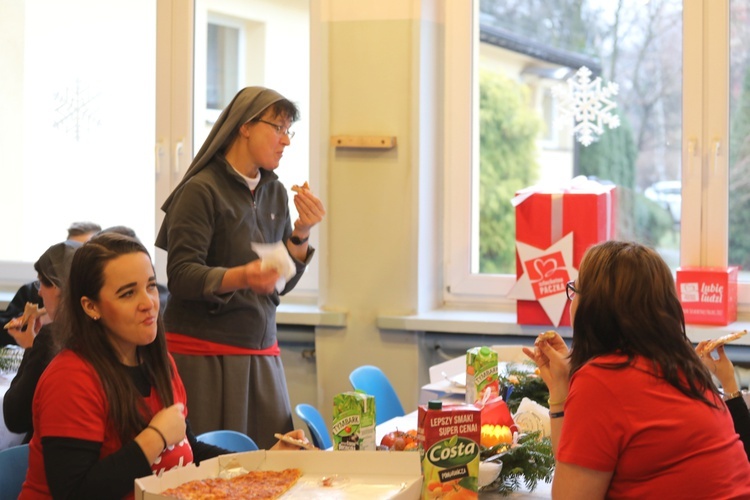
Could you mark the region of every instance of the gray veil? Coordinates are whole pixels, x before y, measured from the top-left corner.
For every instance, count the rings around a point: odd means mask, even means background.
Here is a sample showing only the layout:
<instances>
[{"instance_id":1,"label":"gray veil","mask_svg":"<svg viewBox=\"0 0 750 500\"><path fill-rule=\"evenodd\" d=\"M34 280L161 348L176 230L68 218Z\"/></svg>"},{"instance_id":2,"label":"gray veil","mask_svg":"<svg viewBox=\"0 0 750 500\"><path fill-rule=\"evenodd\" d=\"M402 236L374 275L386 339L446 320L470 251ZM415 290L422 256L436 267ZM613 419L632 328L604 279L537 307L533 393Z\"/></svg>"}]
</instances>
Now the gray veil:
<instances>
[{"instance_id":1,"label":"gray veil","mask_svg":"<svg viewBox=\"0 0 750 500\"><path fill-rule=\"evenodd\" d=\"M241 125L255 118L269 106L276 102L286 98L272 89L257 87L247 87L237 93L230 103L222 112L182 179L160 208L167 214L175 195L188 180L202 170L218 152L225 148ZM156 246L166 249L167 241L165 219L157 237Z\"/></svg>"}]
</instances>

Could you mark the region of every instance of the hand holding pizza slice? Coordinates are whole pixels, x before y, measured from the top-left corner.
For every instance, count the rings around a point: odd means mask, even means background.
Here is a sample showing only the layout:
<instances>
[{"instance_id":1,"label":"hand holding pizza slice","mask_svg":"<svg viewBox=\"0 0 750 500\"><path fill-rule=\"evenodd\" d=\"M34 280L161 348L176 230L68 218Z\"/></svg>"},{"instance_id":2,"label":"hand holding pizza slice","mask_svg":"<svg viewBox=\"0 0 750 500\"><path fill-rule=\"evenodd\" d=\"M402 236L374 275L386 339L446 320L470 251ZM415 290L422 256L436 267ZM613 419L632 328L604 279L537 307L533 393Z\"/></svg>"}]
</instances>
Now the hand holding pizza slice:
<instances>
[{"instance_id":1,"label":"hand holding pizza slice","mask_svg":"<svg viewBox=\"0 0 750 500\"><path fill-rule=\"evenodd\" d=\"M736 340L747 334L747 330L742 330L740 331L734 332L715 339L711 340L706 343L698 354L700 355L703 354L708 353L720 346L725 345L725 344Z\"/></svg>"},{"instance_id":2,"label":"hand holding pizza slice","mask_svg":"<svg viewBox=\"0 0 750 500\"><path fill-rule=\"evenodd\" d=\"M302 186L295 184L291 187L291 190L297 193L299 193L303 190L308 190L309 192L310 188L309 185L307 181L306 180Z\"/></svg>"},{"instance_id":3,"label":"hand holding pizza slice","mask_svg":"<svg viewBox=\"0 0 750 500\"><path fill-rule=\"evenodd\" d=\"M4 325L4 329L17 329L24 331L29 323L33 323L37 318L46 314L46 310L44 308L40 308L38 304L27 302L24 308L24 311L22 315L13 319Z\"/></svg>"}]
</instances>

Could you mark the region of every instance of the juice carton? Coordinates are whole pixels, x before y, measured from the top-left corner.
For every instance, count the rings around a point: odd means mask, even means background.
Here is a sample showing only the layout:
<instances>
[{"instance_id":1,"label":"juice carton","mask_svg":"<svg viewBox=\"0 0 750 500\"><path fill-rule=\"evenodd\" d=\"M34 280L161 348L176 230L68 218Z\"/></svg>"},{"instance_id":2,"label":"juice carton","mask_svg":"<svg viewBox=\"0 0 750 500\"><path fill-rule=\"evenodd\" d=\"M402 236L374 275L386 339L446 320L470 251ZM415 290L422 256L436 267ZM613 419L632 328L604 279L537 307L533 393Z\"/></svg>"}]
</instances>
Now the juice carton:
<instances>
[{"instance_id":1,"label":"juice carton","mask_svg":"<svg viewBox=\"0 0 750 500\"><path fill-rule=\"evenodd\" d=\"M478 479L480 458L481 410L472 405L452 404L443 405L441 401L430 401L427 406L421 404L418 409L418 439L423 478L421 500L454 497L459 498L478 498Z\"/></svg>"},{"instance_id":2,"label":"juice carton","mask_svg":"<svg viewBox=\"0 0 750 500\"><path fill-rule=\"evenodd\" d=\"M468 349L466 357L466 396L465 401L470 404L477 402L485 397L485 391L489 388L490 392L489 397L492 398L499 395L498 357L496 352L488 347L485 346Z\"/></svg>"},{"instance_id":3,"label":"juice carton","mask_svg":"<svg viewBox=\"0 0 750 500\"><path fill-rule=\"evenodd\" d=\"M374 396L357 391L340 393L334 397L332 435L333 433L333 450L376 450L375 425L375 400Z\"/></svg>"}]
</instances>

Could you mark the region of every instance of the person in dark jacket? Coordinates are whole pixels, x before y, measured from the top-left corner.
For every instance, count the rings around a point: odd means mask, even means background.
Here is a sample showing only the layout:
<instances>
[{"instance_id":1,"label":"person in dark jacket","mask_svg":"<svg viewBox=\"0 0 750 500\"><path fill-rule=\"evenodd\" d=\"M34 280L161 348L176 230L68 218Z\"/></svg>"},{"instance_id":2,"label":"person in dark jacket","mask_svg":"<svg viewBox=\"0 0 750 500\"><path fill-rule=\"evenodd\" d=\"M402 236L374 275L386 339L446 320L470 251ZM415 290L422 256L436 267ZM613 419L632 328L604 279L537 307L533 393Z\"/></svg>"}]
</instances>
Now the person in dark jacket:
<instances>
[{"instance_id":1,"label":"person in dark jacket","mask_svg":"<svg viewBox=\"0 0 750 500\"><path fill-rule=\"evenodd\" d=\"M40 284L38 279L24 284L20 287L4 311L0 311L0 326L5 325L13 319L23 314L27 303L36 304L40 308L44 307L43 301L38 292ZM73 244L81 244L88 240L102 228L97 224L92 222L83 221L81 222L74 222L67 230L67 241ZM17 340L5 329L0 329L0 346L11 345L18 344Z\"/></svg>"},{"instance_id":2,"label":"person in dark jacket","mask_svg":"<svg viewBox=\"0 0 750 500\"><path fill-rule=\"evenodd\" d=\"M261 87L247 87L239 92L221 115L180 183L162 206L165 216L155 244L168 252L167 269L170 296L164 316L170 350L182 375L189 399L197 407L190 419L198 433L216 429L230 429L248 434L263 448L274 442L274 433L282 433L292 428L291 408L276 333L276 310L281 296L295 287L315 252L308 241L312 228L322 221L325 211L322 203L305 184L292 188L298 217L292 222L289 207L289 194L274 172L293 136L290 127L299 116L296 106L277 92ZM277 252L278 262L268 263L257 244L269 245Z\"/></svg>"},{"instance_id":3,"label":"person in dark jacket","mask_svg":"<svg viewBox=\"0 0 750 500\"><path fill-rule=\"evenodd\" d=\"M31 346L26 348L17 373L3 399L3 413L5 424L10 431L17 433L27 433L24 442L29 442L33 431L32 418L32 399L38 382L44 370L58 351L58 345L54 321L57 316L60 301L67 282L73 255L82 244L74 241L67 241L50 246L40 257L34 265L39 281L39 294L45 301L46 323L39 328L39 322L32 321L22 334L19 330L18 335L26 335L30 338Z\"/></svg>"},{"instance_id":4,"label":"person in dark jacket","mask_svg":"<svg viewBox=\"0 0 750 500\"><path fill-rule=\"evenodd\" d=\"M736 379L733 363L727 356L722 345L714 349L719 358L713 358L712 351L706 351L705 347L708 341L702 341L696 346L696 350L704 364L719 381L723 391L723 397L732 417L734 428L743 444L747 455L750 461L750 412Z\"/></svg>"}]
</instances>

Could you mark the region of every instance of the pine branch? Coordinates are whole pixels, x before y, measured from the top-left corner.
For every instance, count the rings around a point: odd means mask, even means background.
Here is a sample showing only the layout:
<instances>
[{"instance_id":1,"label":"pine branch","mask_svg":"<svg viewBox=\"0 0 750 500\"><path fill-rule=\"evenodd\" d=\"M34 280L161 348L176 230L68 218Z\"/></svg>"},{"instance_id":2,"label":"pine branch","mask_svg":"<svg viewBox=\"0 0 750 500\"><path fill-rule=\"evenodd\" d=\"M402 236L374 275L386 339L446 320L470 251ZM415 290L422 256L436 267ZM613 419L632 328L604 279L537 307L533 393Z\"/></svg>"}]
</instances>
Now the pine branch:
<instances>
[{"instance_id":1,"label":"pine branch","mask_svg":"<svg viewBox=\"0 0 750 500\"><path fill-rule=\"evenodd\" d=\"M547 438L539 438L540 432L534 432L522 436L519 440L517 445L510 448L507 453L498 459L503 465L500 475L493 483L484 487L481 491L496 491L503 495L507 495L519 489L522 484L530 491L534 490L540 481L547 482L551 480L554 469L554 459L552 453L551 439ZM482 450L483 459L491 456L491 450Z\"/></svg>"}]
</instances>

